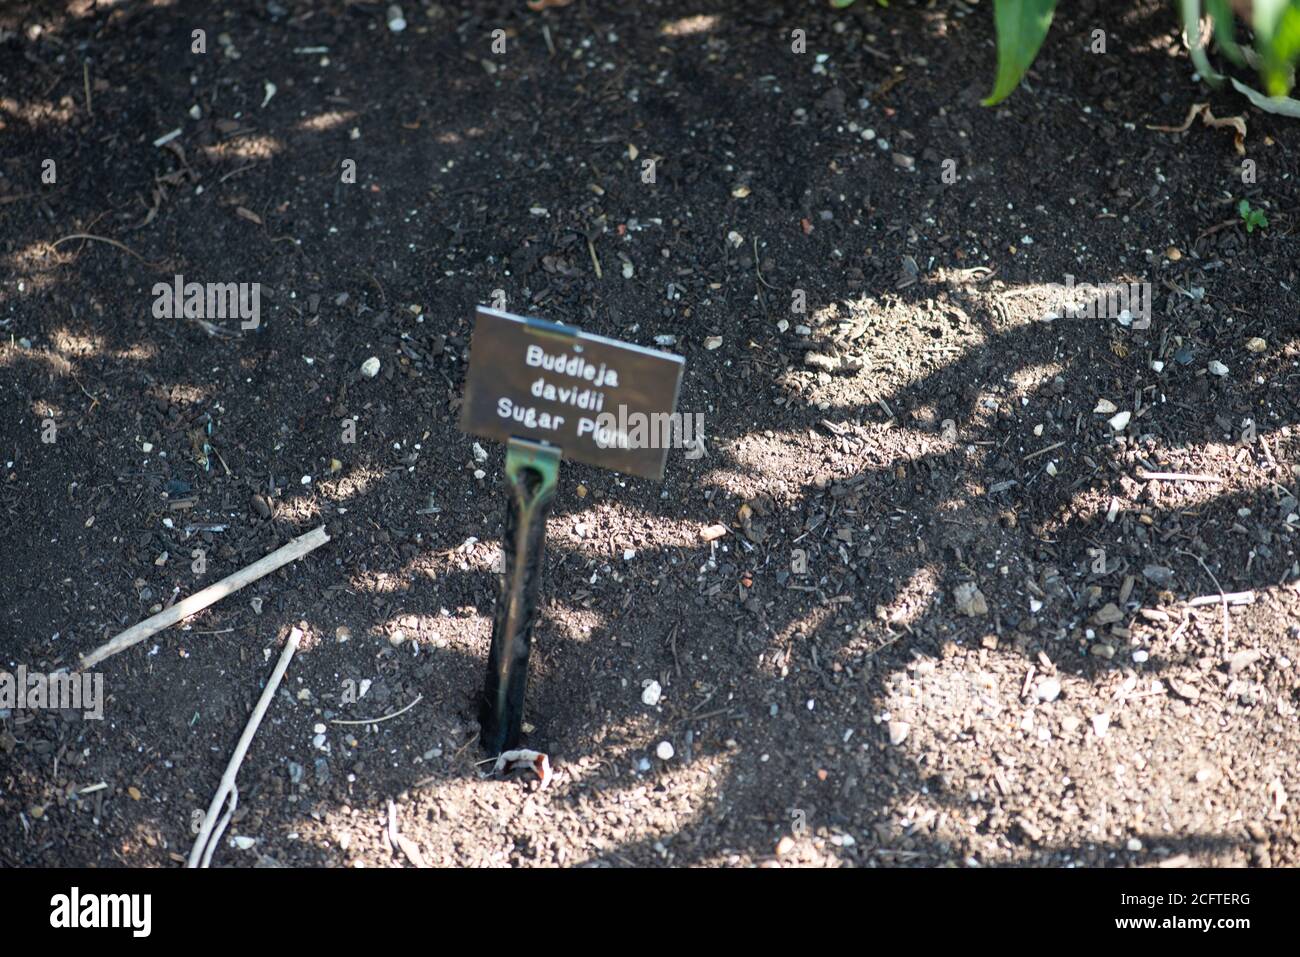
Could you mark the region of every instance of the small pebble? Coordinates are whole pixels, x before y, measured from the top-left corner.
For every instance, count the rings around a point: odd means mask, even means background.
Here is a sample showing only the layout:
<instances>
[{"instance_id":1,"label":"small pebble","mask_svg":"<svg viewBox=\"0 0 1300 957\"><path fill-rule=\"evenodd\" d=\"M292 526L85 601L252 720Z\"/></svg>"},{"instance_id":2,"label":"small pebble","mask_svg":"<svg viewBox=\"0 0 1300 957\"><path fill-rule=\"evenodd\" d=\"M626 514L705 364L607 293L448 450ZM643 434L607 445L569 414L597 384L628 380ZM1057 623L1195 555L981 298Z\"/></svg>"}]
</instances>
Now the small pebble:
<instances>
[{"instance_id":1,"label":"small pebble","mask_svg":"<svg viewBox=\"0 0 1300 957\"><path fill-rule=\"evenodd\" d=\"M648 706L653 707L659 703L662 695L662 688L658 682L652 680L643 690L641 697L642 702Z\"/></svg>"}]
</instances>

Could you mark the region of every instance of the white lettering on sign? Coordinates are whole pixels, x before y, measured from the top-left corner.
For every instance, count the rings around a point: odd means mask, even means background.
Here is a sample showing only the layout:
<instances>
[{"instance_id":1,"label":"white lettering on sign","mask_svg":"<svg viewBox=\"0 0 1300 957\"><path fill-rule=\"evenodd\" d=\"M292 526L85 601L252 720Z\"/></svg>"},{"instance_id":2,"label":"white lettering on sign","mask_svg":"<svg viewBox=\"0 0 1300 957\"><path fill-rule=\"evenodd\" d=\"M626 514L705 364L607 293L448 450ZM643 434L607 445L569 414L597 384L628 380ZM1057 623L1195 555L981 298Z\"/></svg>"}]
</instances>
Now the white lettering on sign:
<instances>
[{"instance_id":1,"label":"white lettering on sign","mask_svg":"<svg viewBox=\"0 0 1300 957\"><path fill-rule=\"evenodd\" d=\"M588 388L580 390L574 387L556 386L539 377L531 386L530 391L533 396L549 402L558 402L572 405L580 409L598 412L603 408L605 393Z\"/></svg>"},{"instance_id":2,"label":"white lettering on sign","mask_svg":"<svg viewBox=\"0 0 1300 957\"><path fill-rule=\"evenodd\" d=\"M500 418L513 420L530 429L543 429L553 431L560 428L565 422L565 417L545 412L539 413L535 407L527 407L514 404L509 397L501 397L497 403L497 413Z\"/></svg>"},{"instance_id":3,"label":"white lettering on sign","mask_svg":"<svg viewBox=\"0 0 1300 957\"><path fill-rule=\"evenodd\" d=\"M613 414L605 413L595 420L585 417L580 417L578 421L577 432L578 437L590 436L600 448L613 448L626 449L630 447L627 434L618 430L614 422Z\"/></svg>"},{"instance_id":4,"label":"white lettering on sign","mask_svg":"<svg viewBox=\"0 0 1300 957\"><path fill-rule=\"evenodd\" d=\"M592 382L593 387L598 388L606 386L615 387L619 385L617 370L607 368L605 364L594 365L578 354L571 356L567 353L549 354L540 345L532 344L527 347L525 359L527 365L536 367Z\"/></svg>"}]
</instances>

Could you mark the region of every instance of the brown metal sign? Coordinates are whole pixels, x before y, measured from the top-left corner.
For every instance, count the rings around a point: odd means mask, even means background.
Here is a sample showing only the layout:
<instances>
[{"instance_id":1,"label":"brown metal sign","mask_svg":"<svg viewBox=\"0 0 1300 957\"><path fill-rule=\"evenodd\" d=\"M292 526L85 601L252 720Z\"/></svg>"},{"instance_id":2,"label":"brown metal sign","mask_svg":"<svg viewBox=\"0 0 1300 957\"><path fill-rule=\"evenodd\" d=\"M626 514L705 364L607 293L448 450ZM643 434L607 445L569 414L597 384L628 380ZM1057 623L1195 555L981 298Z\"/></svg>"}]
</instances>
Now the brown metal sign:
<instances>
[{"instance_id":1,"label":"brown metal sign","mask_svg":"<svg viewBox=\"0 0 1300 957\"><path fill-rule=\"evenodd\" d=\"M477 313L459 427L465 432L502 441L515 437L545 442L560 447L565 458L644 477L662 479L667 451L679 433L675 413L684 361L682 357L594 335L569 327L479 306Z\"/></svg>"}]
</instances>

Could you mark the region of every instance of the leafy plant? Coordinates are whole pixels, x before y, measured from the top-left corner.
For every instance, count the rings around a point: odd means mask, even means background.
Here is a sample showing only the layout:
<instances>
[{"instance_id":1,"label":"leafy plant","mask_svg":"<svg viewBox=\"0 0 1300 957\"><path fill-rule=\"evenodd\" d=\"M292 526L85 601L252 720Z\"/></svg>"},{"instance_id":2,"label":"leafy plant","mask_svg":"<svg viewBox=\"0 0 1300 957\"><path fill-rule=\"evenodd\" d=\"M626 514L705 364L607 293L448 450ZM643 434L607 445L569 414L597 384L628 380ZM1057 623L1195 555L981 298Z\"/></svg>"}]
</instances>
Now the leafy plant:
<instances>
[{"instance_id":1,"label":"leafy plant","mask_svg":"<svg viewBox=\"0 0 1300 957\"><path fill-rule=\"evenodd\" d=\"M997 73L993 92L981 102L986 106L998 103L1015 90L1039 51L1051 24L1057 0L995 0L995 24L997 36Z\"/></svg>"},{"instance_id":2,"label":"leafy plant","mask_svg":"<svg viewBox=\"0 0 1300 957\"><path fill-rule=\"evenodd\" d=\"M1253 232L1256 227L1267 228L1269 224L1266 216L1261 210L1253 209L1247 199L1241 199L1238 205L1238 212L1244 223L1248 234Z\"/></svg>"},{"instance_id":3,"label":"leafy plant","mask_svg":"<svg viewBox=\"0 0 1300 957\"><path fill-rule=\"evenodd\" d=\"M1295 66L1300 57L1300 0L1177 0L1191 57L1200 75L1210 84L1218 86L1226 77L1214 70L1200 43L1200 25L1203 12L1209 15L1215 40L1225 56L1239 65L1251 65L1260 73L1266 96L1233 79L1232 85L1263 109L1288 115L1300 115L1300 102L1285 97L1295 84ZM1016 89L1036 57L1049 30L1058 0L994 0L994 15L997 38L997 72L992 92L982 102L987 106L1001 102ZM1253 44L1245 47L1237 41L1233 7L1240 9L1253 35ZM836 9L851 6L854 0L829 0Z\"/></svg>"}]
</instances>

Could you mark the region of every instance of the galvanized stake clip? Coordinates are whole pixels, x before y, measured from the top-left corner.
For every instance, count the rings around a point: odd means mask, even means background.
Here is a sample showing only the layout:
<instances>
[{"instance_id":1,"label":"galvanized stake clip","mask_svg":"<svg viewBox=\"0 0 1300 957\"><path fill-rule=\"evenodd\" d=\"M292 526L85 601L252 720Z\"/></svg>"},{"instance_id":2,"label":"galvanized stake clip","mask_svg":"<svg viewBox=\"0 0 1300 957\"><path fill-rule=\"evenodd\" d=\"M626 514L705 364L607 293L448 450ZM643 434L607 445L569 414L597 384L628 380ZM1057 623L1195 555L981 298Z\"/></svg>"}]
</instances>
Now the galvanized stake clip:
<instances>
[{"instance_id":1,"label":"galvanized stake clip","mask_svg":"<svg viewBox=\"0 0 1300 957\"><path fill-rule=\"evenodd\" d=\"M480 712L481 742L486 752L493 755L517 748L521 734L528 665L545 537L545 521L556 487L562 450L541 442L512 438L507 443L505 473L510 486L510 499L503 539L504 568L495 610L493 633Z\"/></svg>"}]
</instances>

